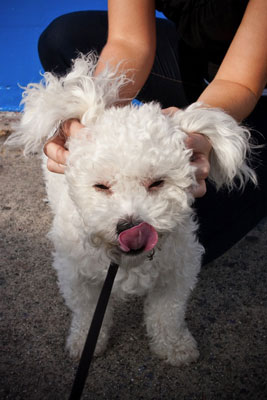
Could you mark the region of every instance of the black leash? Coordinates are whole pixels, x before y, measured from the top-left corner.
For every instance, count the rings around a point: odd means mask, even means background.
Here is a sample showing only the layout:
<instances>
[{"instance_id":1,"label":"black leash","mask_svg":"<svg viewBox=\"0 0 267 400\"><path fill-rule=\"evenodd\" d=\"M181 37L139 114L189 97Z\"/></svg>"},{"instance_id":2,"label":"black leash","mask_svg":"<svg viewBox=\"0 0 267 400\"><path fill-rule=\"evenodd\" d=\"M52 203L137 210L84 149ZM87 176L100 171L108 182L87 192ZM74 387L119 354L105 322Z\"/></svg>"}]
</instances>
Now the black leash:
<instances>
[{"instance_id":1,"label":"black leash","mask_svg":"<svg viewBox=\"0 0 267 400\"><path fill-rule=\"evenodd\" d=\"M80 400L89 370L91 362L94 352L101 327L111 292L114 280L119 266L111 261L108 271L107 275L98 300L91 324L83 350L70 395L69 400Z\"/></svg>"}]
</instances>

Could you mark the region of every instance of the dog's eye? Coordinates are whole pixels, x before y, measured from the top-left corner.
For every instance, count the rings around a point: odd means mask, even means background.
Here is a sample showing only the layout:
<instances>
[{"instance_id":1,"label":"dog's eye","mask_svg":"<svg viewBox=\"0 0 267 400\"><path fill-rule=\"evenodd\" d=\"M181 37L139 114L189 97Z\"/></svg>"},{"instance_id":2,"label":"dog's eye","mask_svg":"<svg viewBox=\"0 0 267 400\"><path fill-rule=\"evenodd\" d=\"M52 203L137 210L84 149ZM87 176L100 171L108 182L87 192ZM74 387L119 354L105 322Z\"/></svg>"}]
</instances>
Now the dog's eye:
<instances>
[{"instance_id":1,"label":"dog's eye","mask_svg":"<svg viewBox=\"0 0 267 400\"><path fill-rule=\"evenodd\" d=\"M157 188L163 186L164 182L164 180L158 180L153 182L148 186L149 191L150 190L152 190Z\"/></svg>"},{"instance_id":2,"label":"dog's eye","mask_svg":"<svg viewBox=\"0 0 267 400\"><path fill-rule=\"evenodd\" d=\"M103 190L108 190L111 188L103 184L96 184L93 186L97 189L105 191Z\"/></svg>"}]
</instances>

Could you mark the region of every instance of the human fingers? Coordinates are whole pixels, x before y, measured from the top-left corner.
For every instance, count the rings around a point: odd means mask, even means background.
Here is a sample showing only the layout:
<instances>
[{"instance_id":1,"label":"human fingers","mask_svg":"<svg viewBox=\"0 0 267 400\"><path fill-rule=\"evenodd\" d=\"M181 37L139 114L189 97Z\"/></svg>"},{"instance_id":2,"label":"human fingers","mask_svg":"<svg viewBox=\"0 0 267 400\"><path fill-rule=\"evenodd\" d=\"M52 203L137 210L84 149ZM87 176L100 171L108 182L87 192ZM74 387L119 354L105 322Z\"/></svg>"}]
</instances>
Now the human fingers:
<instances>
[{"instance_id":1,"label":"human fingers","mask_svg":"<svg viewBox=\"0 0 267 400\"><path fill-rule=\"evenodd\" d=\"M205 180L200 180L202 181L198 181L197 185L194 185L191 189L191 193L193 194L194 198L198 198L202 197L206 194L207 188L206 189L206 184Z\"/></svg>"},{"instance_id":2,"label":"human fingers","mask_svg":"<svg viewBox=\"0 0 267 400\"><path fill-rule=\"evenodd\" d=\"M45 143L44 148L44 152L47 157L52 161L58 164L66 165L68 154L68 150L64 147L66 142L66 138L65 138L61 135L58 135L54 136ZM53 165L52 162L51 165Z\"/></svg>"},{"instance_id":3,"label":"human fingers","mask_svg":"<svg viewBox=\"0 0 267 400\"><path fill-rule=\"evenodd\" d=\"M74 136L80 129L84 128L84 125L80 123L80 121L74 117L63 122L62 127L62 128L60 131L60 133L64 135L66 139L66 137Z\"/></svg>"},{"instance_id":4,"label":"human fingers","mask_svg":"<svg viewBox=\"0 0 267 400\"><path fill-rule=\"evenodd\" d=\"M51 159L48 158L47 161L47 169L51 172L62 174L64 174L66 166L62 164L59 164Z\"/></svg>"},{"instance_id":5,"label":"human fingers","mask_svg":"<svg viewBox=\"0 0 267 400\"><path fill-rule=\"evenodd\" d=\"M192 149L193 151L193 155L198 154L203 154L208 160L209 158L212 147L211 143L208 138L200 133L191 132L193 133L187 133L187 138L185 139L185 143L187 147Z\"/></svg>"},{"instance_id":6,"label":"human fingers","mask_svg":"<svg viewBox=\"0 0 267 400\"><path fill-rule=\"evenodd\" d=\"M179 112L179 108L175 107L167 107L169 108L162 109L162 113L166 115L170 115L170 116L177 112L178 110Z\"/></svg>"},{"instance_id":7,"label":"human fingers","mask_svg":"<svg viewBox=\"0 0 267 400\"><path fill-rule=\"evenodd\" d=\"M197 183L192 189L192 193L196 198L204 196L206 192L206 184L205 179L207 179L210 171L210 165L209 160L210 152L212 148L210 141L203 135L198 133L190 133L186 139L185 142L188 148L191 148L193 151L191 158L191 165L195 166L195 175Z\"/></svg>"},{"instance_id":8,"label":"human fingers","mask_svg":"<svg viewBox=\"0 0 267 400\"><path fill-rule=\"evenodd\" d=\"M64 147L65 143L64 139L63 141L60 137L54 137L47 142L44 147L44 152L48 158L47 165L49 171L54 172L58 172L62 171L62 168L58 168L59 165L64 166L66 165L67 159L69 152Z\"/></svg>"},{"instance_id":9,"label":"human fingers","mask_svg":"<svg viewBox=\"0 0 267 400\"><path fill-rule=\"evenodd\" d=\"M210 165L208 160L207 159L204 155L199 153L193 156L194 158L192 159L191 164L192 165L196 167L195 172L196 181L197 183L192 188L192 193L195 198L201 197L205 195L207 190L206 185L206 180L208 177L210 169Z\"/></svg>"},{"instance_id":10,"label":"human fingers","mask_svg":"<svg viewBox=\"0 0 267 400\"><path fill-rule=\"evenodd\" d=\"M194 165L196 168L195 174L197 181L200 180L205 179L208 177L210 170L210 165L209 161L205 155L201 153L195 153L191 158L191 165Z\"/></svg>"},{"instance_id":11,"label":"human fingers","mask_svg":"<svg viewBox=\"0 0 267 400\"><path fill-rule=\"evenodd\" d=\"M77 119L70 119L60 124L60 125L54 135L54 136L49 139L44 146L44 152L48 158L47 167L49 171L59 173L64 173L64 167L66 164L69 152L65 147L66 142L69 136L74 136L78 131L78 130L84 127Z\"/></svg>"}]
</instances>

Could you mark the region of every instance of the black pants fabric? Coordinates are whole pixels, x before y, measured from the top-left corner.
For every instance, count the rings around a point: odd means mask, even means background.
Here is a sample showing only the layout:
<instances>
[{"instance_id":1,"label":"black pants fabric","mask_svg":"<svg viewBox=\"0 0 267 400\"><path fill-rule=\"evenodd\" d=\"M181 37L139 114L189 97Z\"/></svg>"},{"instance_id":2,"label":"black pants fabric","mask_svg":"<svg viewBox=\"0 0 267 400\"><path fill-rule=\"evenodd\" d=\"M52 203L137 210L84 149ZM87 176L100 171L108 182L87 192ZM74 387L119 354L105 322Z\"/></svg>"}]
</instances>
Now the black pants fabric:
<instances>
[{"instance_id":1,"label":"black pants fabric","mask_svg":"<svg viewBox=\"0 0 267 400\"><path fill-rule=\"evenodd\" d=\"M230 193L224 190L218 191L207 181L207 194L202 198L196 200L195 207L200 224L199 231L199 238L205 248L206 252L203 262L205 264L221 255L238 241L256 225L267 213L267 97L262 97L253 112L244 123L252 128L252 135L256 143L266 145L259 149L255 157L254 166L258 175L259 183L258 187L248 184L243 192L234 190ZM155 61L151 72L143 88L137 97L142 102L159 101L163 107L175 106L184 107L196 100L206 85L204 78L208 79L209 63L208 57L197 50L189 47L179 38L174 24L170 21L157 18L157 47ZM99 53L105 44L107 37L107 13L103 11L82 11L64 15L54 20L41 35L38 44L41 63L46 71L52 71L57 74L63 75L71 68L71 60L75 58L79 52L86 53L93 50Z\"/></svg>"}]
</instances>

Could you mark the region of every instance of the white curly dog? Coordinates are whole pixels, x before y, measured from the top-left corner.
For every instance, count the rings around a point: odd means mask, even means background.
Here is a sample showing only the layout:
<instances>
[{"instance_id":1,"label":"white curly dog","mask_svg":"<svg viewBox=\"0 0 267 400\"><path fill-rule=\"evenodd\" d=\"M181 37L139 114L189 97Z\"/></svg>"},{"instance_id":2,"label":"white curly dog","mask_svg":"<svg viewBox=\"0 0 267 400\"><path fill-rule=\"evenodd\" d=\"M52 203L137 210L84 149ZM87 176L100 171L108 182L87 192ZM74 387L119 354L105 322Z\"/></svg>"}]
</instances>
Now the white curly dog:
<instances>
[{"instance_id":1,"label":"white curly dog","mask_svg":"<svg viewBox=\"0 0 267 400\"><path fill-rule=\"evenodd\" d=\"M116 106L120 89L127 81L125 77L107 67L100 75L93 77L97 58L91 54L77 57L70 73L60 78L46 72L42 83L28 85L24 93L25 108L19 131L9 140L9 144L24 145L26 154L39 151L61 122L71 118L78 118L85 126L76 137L71 137L68 142L69 154L65 175L51 173L44 166L44 172L48 197L54 216L50 237L55 247L53 264L58 274L59 286L67 305L72 312L72 323L66 345L72 356L77 357L81 354L92 315L111 260L120 265L96 349L97 354L105 350L112 321L114 298L124 298L128 295L145 295L144 313L145 323L152 351L158 356L173 365L186 364L198 358L197 344L185 323L186 302L197 281L203 250L197 239L196 232L198 227L192 206L194 200L190 190L197 183L194 175L195 169L189 162L193 152L185 147L184 142L188 132L200 132L208 137L212 144L210 178L219 189L223 185L231 189L237 176L241 188L249 178L255 181L255 175L245 162L246 154L249 149L249 132L223 111L194 104L172 115L163 115L159 104L151 103L140 106L128 105L121 107Z\"/></svg>"}]
</instances>

